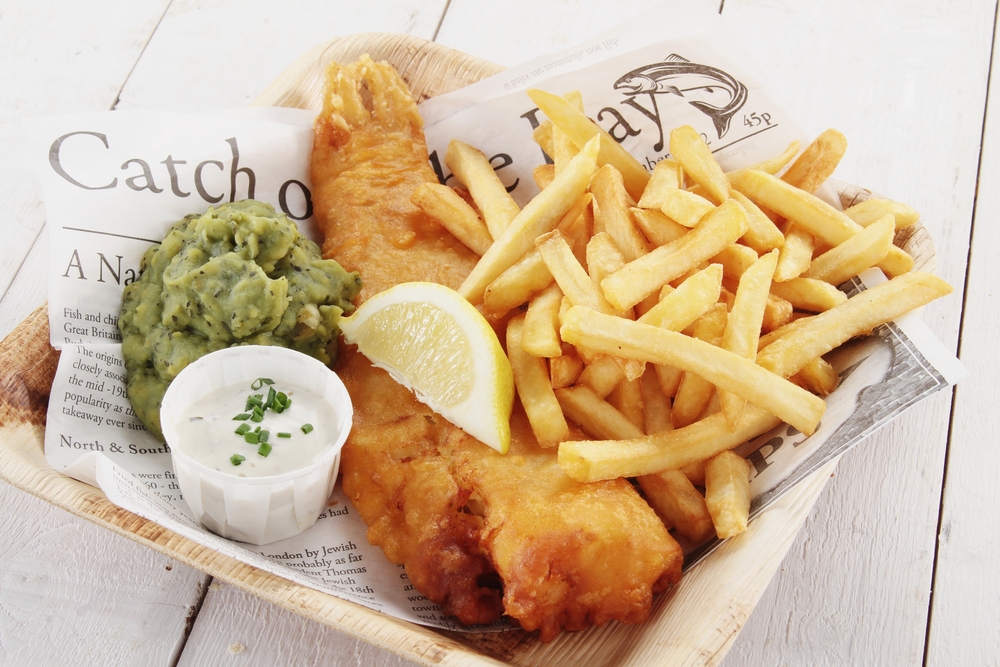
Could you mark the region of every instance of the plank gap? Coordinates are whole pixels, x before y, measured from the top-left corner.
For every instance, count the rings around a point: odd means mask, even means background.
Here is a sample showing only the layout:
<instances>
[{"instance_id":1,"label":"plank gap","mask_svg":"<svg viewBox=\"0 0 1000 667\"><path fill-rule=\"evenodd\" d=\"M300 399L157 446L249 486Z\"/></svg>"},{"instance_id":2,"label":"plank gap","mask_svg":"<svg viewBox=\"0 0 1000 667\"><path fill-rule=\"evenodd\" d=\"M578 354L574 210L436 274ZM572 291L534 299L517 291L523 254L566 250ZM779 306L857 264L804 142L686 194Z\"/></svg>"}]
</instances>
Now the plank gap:
<instances>
[{"instance_id":1,"label":"plank gap","mask_svg":"<svg viewBox=\"0 0 1000 667\"><path fill-rule=\"evenodd\" d=\"M963 284L961 312L959 322L956 356L961 359L969 292L970 270L972 258L972 242L975 235L986 132L989 116L988 112L993 82L992 76L996 53L998 18L1000 11L1000 2L995 2L994 7L993 34L994 38L991 44L987 81L976 173L976 185L974 193L965 264L966 268ZM922 665L927 667L928 663L934 611L935 594L941 545L940 538L944 519L951 446L954 433L956 406L959 389L956 385L952 390L948 430L942 470L938 514L935 537L931 584L928 600L928 610L925 631Z\"/></svg>"}]
</instances>

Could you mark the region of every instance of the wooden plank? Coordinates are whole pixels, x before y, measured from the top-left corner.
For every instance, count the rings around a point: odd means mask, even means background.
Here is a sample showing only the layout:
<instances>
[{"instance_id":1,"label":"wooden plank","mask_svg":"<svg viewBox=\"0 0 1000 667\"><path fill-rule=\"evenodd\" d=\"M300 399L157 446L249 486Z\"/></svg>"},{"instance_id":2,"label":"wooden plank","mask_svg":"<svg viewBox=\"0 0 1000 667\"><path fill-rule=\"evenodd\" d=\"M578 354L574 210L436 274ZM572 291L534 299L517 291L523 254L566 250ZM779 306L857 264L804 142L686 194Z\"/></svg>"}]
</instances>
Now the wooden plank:
<instances>
[{"instance_id":1,"label":"wooden plank","mask_svg":"<svg viewBox=\"0 0 1000 667\"><path fill-rule=\"evenodd\" d=\"M168 665L180 651L186 624L194 613L208 579L198 571L72 515L5 484L0 484L0 533L5 537L0 540L0 663L10 666L108 664Z\"/></svg>"},{"instance_id":2,"label":"wooden plank","mask_svg":"<svg viewBox=\"0 0 1000 667\"><path fill-rule=\"evenodd\" d=\"M246 107L288 66L311 47L339 36L374 31L400 33L431 39L447 4L446 0L377 0L351 3L290 0L278 3L267 0L216 0L206 3L195 0L174 1L122 92L118 108L197 111Z\"/></svg>"},{"instance_id":3,"label":"wooden plank","mask_svg":"<svg viewBox=\"0 0 1000 667\"><path fill-rule=\"evenodd\" d=\"M750 0L727 0L722 15L733 22L788 109L812 134L832 125L845 133L852 145L837 172L837 178L864 185L920 209L936 244L938 273L955 285L957 293L925 308L923 318L950 349L955 349L959 324L993 21L993 6L984 4L959 12L934 2L886 3L847 2L832 8L829 3ZM775 663L817 665L866 664L919 664L922 659L934 556L937 519L951 398L944 392L909 413L846 456L774 580L723 664L729 667Z\"/></svg>"},{"instance_id":4,"label":"wooden plank","mask_svg":"<svg viewBox=\"0 0 1000 667\"><path fill-rule=\"evenodd\" d=\"M1000 600L996 594L1000 587L1000 574L995 564L1000 557L1000 544L995 535L1000 523L1000 492L996 483L1000 476L1000 450L996 449L997 405L1000 400L996 379L1000 373L1000 360L996 348L996 336L1000 328L1000 313L995 296L1000 292L1000 274L997 270L996 255L1000 234L995 222L1000 214L1000 194L993 186L1000 178L1000 106L987 107L975 218L970 259L960 355L973 374L956 389L941 518L937 565L935 572L926 665L932 667L965 664L992 664L1000 653ZM994 98L1000 89L1000 35L995 33L990 91Z\"/></svg>"},{"instance_id":5,"label":"wooden plank","mask_svg":"<svg viewBox=\"0 0 1000 667\"><path fill-rule=\"evenodd\" d=\"M134 664L167 665L179 650L187 621L201 596L199 588L206 578L201 573L64 512L0 482L0 593L0 662L6 665L83 664L101 661L103 656L130 655ZM0 106L0 188L5 236L0 251L0 334L4 336L44 300L48 262L43 209L35 184L21 157L25 148L22 119L39 115L111 109L120 88L165 9L167 2L137 3L115 0L104 3L99 12L89 3L66 4L59 2L16 3L5 7L0 22L0 64L5 90Z\"/></svg>"},{"instance_id":6,"label":"wooden plank","mask_svg":"<svg viewBox=\"0 0 1000 667\"><path fill-rule=\"evenodd\" d=\"M417 664L279 607L257 596L215 580L209 587L203 606L177 667L198 667L202 665L220 664L227 660L238 660L241 667L266 667L291 664L351 667L362 665L373 667L401 667Z\"/></svg>"},{"instance_id":7,"label":"wooden plank","mask_svg":"<svg viewBox=\"0 0 1000 667\"><path fill-rule=\"evenodd\" d=\"M661 0L621 0L617 2L584 2L580 0L563 2L535 2L520 0L516 2L486 3L473 0L452 0L437 36L437 42L470 54L509 67L530 60L538 56L568 48L597 35L624 21L641 14L643 10L662 4Z\"/></svg>"},{"instance_id":8,"label":"wooden plank","mask_svg":"<svg viewBox=\"0 0 1000 667\"><path fill-rule=\"evenodd\" d=\"M4 93L0 100L0 184L5 240L0 247L0 294L5 294L25 255L44 225L44 211L35 183L23 160L25 145L23 119L35 116L111 109L124 81L168 4L167 0L139 3L122 0L108 0L98 12L90 3L64 3L57 0L41 0L31 3L15 3L4 6L0 20L0 72Z\"/></svg>"}]
</instances>

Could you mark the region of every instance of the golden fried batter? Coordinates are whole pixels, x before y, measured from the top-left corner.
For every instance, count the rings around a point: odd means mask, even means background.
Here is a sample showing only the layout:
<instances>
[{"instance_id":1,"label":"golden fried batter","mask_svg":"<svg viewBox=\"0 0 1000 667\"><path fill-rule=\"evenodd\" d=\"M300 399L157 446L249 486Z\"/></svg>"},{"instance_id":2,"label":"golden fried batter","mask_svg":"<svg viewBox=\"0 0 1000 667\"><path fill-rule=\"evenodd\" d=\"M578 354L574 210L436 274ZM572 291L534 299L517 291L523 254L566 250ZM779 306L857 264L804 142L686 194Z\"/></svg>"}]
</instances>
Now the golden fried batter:
<instances>
[{"instance_id":1,"label":"golden fried batter","mask_svg":"<svg viewBox=\"0 0 1000 667\"><path fill-rule=\"evenodd\" d=\"M585 484L571 480L557 465L555 451L538 447L520 407L515 405L510 453L500 455L432 412L382 370L376 369L352 346L342 350L337 369L355 402L355 424L342 456L343 488L369 527L368 537L392 562L403 563L415 588L464 623L490 622L505 612L528 630L540 629L542 641L549 641L562 629L577 630L612 619L634 624L648 618L652 594L679 581L682 553L656 516L629 483L622 480ZM416 185L437 180L429 164L419 114L407 88L392 68L364 57L354 64L329 68L324 109L317 122L312 164L315 211L325 236L324 255L363 275L362 299L405 280L431 280L457 288L475 263L476 256L409 202Z\"/></svg>"}]
</instances>

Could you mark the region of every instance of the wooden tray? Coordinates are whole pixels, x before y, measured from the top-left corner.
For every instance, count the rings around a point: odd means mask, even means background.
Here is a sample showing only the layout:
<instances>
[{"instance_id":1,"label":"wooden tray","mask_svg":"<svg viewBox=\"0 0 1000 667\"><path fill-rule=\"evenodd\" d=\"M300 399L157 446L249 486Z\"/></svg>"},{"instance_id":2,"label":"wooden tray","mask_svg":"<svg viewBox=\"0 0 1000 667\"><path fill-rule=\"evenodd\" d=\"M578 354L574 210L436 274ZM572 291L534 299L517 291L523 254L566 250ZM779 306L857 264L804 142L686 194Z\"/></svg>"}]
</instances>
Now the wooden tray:
<instances>
[{"instance_id":1,"label":"wooden tray","mask_svg":"<svg viewBox=\"0 0 1000 667\"><path fill-rule=\"evenodd\" d=\"M593 667L660 664L700 666L718 665L769 582L828 479L836 461L813 474L752 522L747 532L727 542L688 572L673 593L656 598L651 620L637 627L614 623L577 633L562 633L550 644L542 644L535 633L470 634L439 631L398 620L348 601L289 582L190 541L150 521L115 506L97 489L53 471L43 456L44 431L49 392L59 357L50 346L47 316L44 304L16 328L0 345L0 479L68 511L295 612L424 665L518 665L585 664ZM331 61L350 62L365 53L396 66L419 100L453 90L500 71L501 67L419 38L373 33L339 38L308 51L262 93L254 105L320 108L324 66ZM896 242L907 247L926 271L934 258L927 233L918 227ZM871 192L845 185L840 191L845 203L869 197Z\"/></svg>"}]
</instances>

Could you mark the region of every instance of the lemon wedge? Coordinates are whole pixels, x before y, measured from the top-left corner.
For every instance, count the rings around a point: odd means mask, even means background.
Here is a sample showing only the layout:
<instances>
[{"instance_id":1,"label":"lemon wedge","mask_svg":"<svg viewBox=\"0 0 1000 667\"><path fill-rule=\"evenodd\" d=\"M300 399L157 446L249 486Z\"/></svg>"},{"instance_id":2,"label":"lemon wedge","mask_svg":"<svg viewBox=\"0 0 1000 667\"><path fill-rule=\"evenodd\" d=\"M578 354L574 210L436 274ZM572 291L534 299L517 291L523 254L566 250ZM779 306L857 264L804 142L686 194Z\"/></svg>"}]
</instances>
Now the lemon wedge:
<instances>
[{"instance_id":1,"label":"lemon wedge","mask_svg":"<svg viewBox=\"0 0 1000 667\"><path fill-rule=\"evenodd\" d=\"M418 399L473 437L502 453L507 453L510 441L510 417L514 393L511 367L493 329L477 309L456 291L436 283L412 282L397 285L368 299L351 316L340 319L340 327L346 341L353 344L377 367L385 369L394 379L413 391Z\"/></svg>"}]
</instances>

